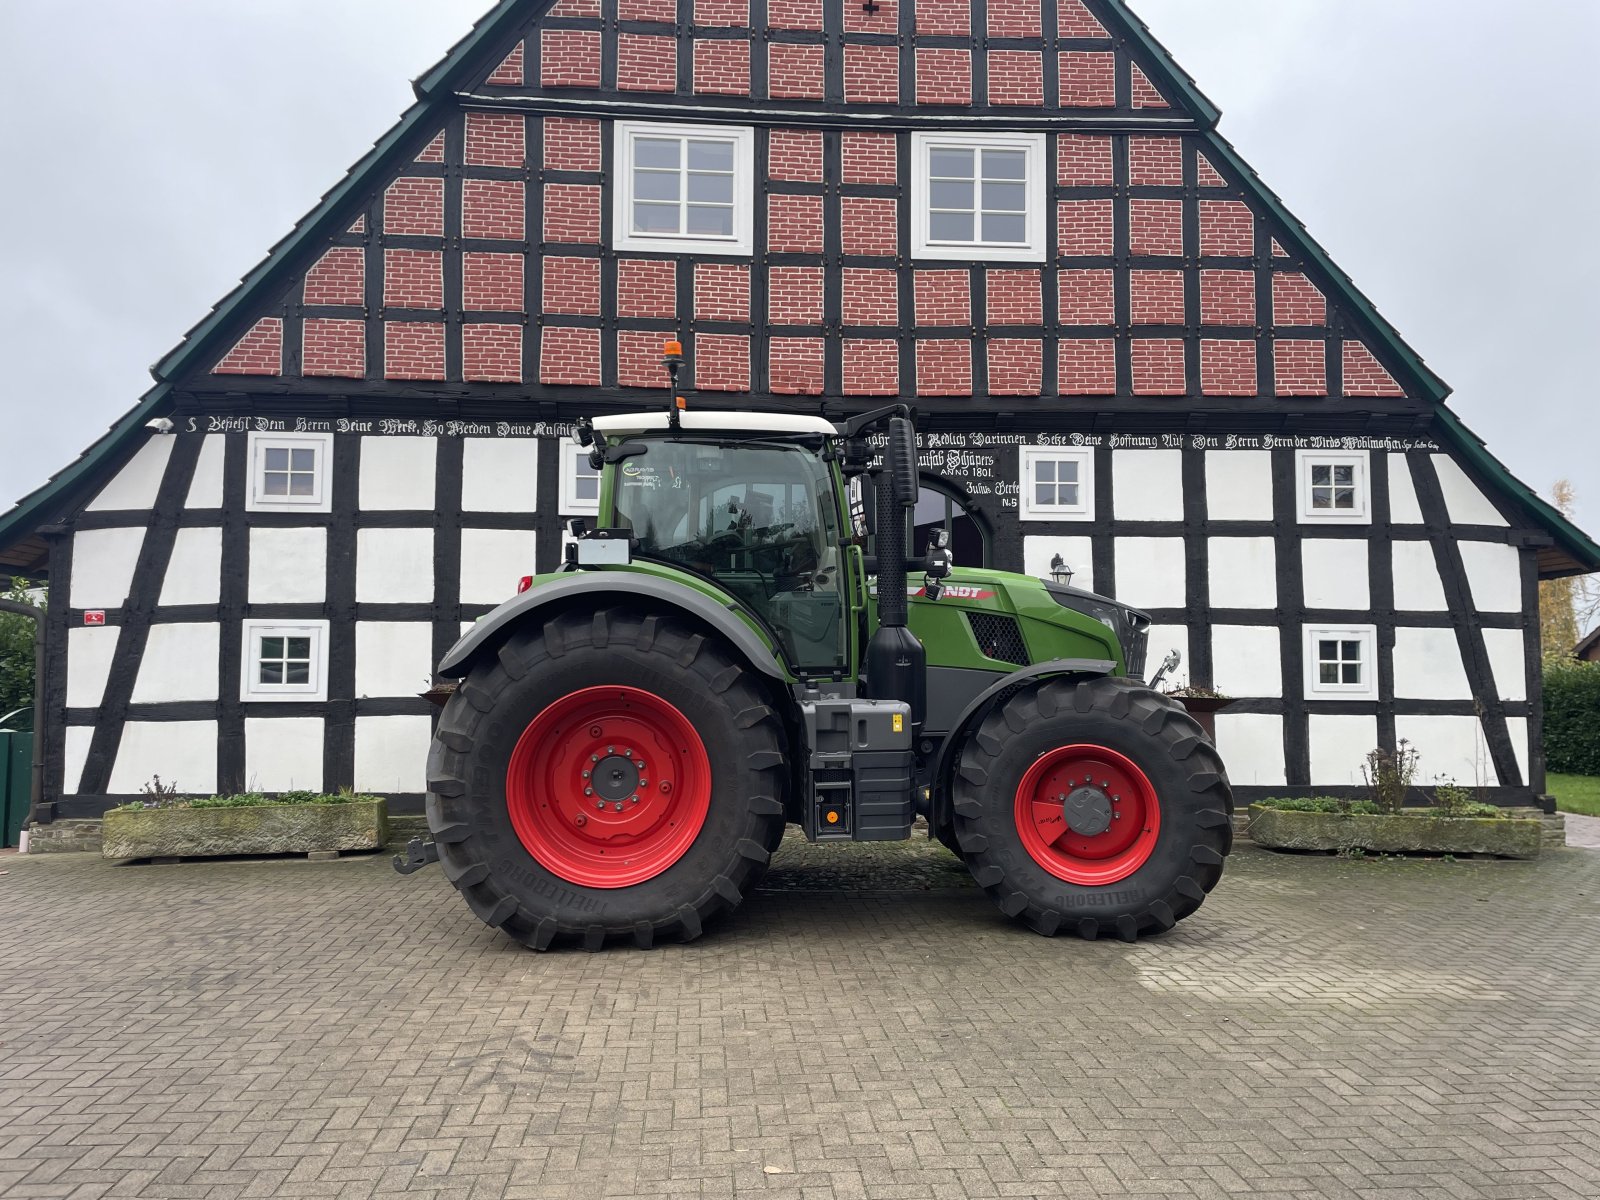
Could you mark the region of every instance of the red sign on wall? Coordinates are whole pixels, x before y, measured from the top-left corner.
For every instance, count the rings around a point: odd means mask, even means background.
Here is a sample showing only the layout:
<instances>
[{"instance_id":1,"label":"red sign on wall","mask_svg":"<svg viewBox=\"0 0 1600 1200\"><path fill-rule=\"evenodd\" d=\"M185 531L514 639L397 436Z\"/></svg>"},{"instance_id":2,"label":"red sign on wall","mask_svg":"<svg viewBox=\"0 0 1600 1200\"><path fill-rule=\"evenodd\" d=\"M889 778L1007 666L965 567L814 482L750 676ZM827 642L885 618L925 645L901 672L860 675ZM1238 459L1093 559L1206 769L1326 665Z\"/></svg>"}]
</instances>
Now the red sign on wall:
<instances>
[{"instance_id":1,"label":"red sign on wall","mask_svg":"<svg viewBox=\"0 0 1600 1200\"><path fill-rule=\"evenodd\" d=\"M85 626L104 626L106 623L106 614L104 610L89 610L84 612L83 617L83 622Z\"/></svg>"}]
</instances>

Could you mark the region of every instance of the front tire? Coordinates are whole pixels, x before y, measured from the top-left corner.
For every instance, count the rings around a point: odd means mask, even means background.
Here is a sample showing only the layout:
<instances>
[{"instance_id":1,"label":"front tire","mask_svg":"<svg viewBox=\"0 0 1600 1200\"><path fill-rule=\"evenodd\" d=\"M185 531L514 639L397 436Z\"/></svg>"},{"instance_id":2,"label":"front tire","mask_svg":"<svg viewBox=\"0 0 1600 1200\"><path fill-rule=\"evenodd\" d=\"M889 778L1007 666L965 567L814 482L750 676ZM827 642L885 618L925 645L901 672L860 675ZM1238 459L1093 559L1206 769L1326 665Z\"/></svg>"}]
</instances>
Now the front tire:
<instances>
[{"instance_id":1,"label":"front tire","mask_svg":"<svg viewBox=\"0 0 1600 1200\"><path fill-rule=\"evenodd\" d=\"M446 875L482 921L539 950L570 943L596 949L621 936L646 949L661 939L692 940L710 922L736 907L762 874L783 833L785 786L783 728L751 671L727 646L667 616L616 609L556 616L544 625L517 630L492 658L479 660L444 709L429 757L428 818Z\"/></svg>"},{"instance_id":2,"label":"front tire","mask_svg":"<svg viewBox=\"0 0 1600 1200\"><path fill-rule=\"evenodd\" d=\"M1103 678L1081 681L1058 680L1027 687L987 714L961 747L951 785L955 839L976 880L1005 913L1047 937L1065 931L1087 938L1113 934L1127 940L1166 930L1196 910L1219 880L1232 840L1232 796L1220 757L1197 723L1158 695L1127 679Z\"/></svg>"}]
</instances>

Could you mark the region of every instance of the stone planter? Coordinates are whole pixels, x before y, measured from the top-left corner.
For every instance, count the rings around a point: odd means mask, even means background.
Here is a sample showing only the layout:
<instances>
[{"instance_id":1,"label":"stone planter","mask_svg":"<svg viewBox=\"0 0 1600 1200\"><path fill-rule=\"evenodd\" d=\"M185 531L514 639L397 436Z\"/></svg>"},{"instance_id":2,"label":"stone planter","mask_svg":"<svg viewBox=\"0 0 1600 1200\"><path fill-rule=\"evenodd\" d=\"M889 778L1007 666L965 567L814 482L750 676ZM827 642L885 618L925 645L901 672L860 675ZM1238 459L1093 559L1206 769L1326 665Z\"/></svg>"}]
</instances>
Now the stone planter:
<instances>
[{"instance_id":1,"label":"stone planter","mask_svg":"<svg viewBox=\"0 0 1600 1200\"><path fill-rule=\"evenodd\" d=\"M114 860L295 854L379 849L387 840L387 801L379 800L334 804L310 804L190 809L176 808L106 812L102 827L102 856Z\"/></svg>"},{"instance_id":2,"label":"stone planter","mask_svg":"<svg viewBox=\"0 0 1600 1200\"><path fill-rule=\"evenodd\" d=\"M1289 811L1252 804L1248 834L1258 845L1279 850L1340 851L1355 849L1377 853L1486 854L1523 860L1540 854L1542 826L1540 821L1502 818L1443 818L1425 810L1395 814L1361 815Z\"/></svg>"}]
</instances>

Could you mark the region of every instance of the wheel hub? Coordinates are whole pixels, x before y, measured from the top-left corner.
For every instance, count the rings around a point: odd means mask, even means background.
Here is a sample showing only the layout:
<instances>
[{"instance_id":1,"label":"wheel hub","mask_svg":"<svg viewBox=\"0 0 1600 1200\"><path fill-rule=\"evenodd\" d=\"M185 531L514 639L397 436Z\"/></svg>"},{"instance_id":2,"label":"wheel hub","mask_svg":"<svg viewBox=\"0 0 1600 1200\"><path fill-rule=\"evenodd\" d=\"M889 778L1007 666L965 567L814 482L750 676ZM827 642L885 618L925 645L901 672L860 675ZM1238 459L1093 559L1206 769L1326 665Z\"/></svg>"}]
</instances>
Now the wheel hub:
<instances>
[{"instance_id":1,"label":"wheel hub","mask_svg":"<svg viewBox=\"0 0 1600 1200\"><path fill-rule=\"evenodd\" d=\"M606 755L595 765L592 773L593 787L596 795L607 801L624 801L637 794L640 777L640 772L634 761L620 755Z\"/></svg>"},{"instance_id":2,"label":"wheel hub","mask_svg":"<svg viewBox=\"0 0 1600 1200\"><path fill-rule=\"evenodd\" d=\"M1081 786L1067 795L1064 802L1064 813L1068 828L1074 833L1088 838L1103 833L1110 828L1113 817L1112 800L1101 789L1090 786Z\"/></svg>"}]
</instances>

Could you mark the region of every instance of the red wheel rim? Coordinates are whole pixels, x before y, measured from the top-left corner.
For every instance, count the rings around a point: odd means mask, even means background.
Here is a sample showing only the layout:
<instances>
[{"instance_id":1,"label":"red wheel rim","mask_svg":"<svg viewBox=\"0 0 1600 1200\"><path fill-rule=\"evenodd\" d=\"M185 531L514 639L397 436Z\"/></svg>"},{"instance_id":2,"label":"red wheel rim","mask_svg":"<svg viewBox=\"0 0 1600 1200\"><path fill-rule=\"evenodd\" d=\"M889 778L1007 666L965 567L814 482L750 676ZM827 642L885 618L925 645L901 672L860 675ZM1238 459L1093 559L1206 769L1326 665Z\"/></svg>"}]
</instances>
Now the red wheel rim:
<instances>
[{"instance_id":1,"label":"red wheel rim","mask_svg":"<svg viewBox=\"0 0 1600 1200\"><path fill-rule=\"evenodd\" d=\"M626 686L603 686L577 690L547 706L526 728L514 749L507 769L506 798L511 823L524 847L545 868L566 881L585 887L620 888L642 883L666 871L682 857L702 830L711 802L711 770L704 744L690 722L676 707L652 693Z\"/></svg>"},{"instance_id":2,"label":"red wheel rim","mask_svg":"<svg viewBox=\"0 0 1600 1200\"><path fill-rule=\"evenodd\" d=\"M1119 882L1135 872L1149 859L1160 833L1160 806L1154 788L1142 770L1124 755L1103 746L1080 744L1057 748L1039 757L1023 777L1016 794L1015 819L1023 846L1039 865L1058 878L1074 884L1097 886Z\"/></svg>"}]
</instances>

